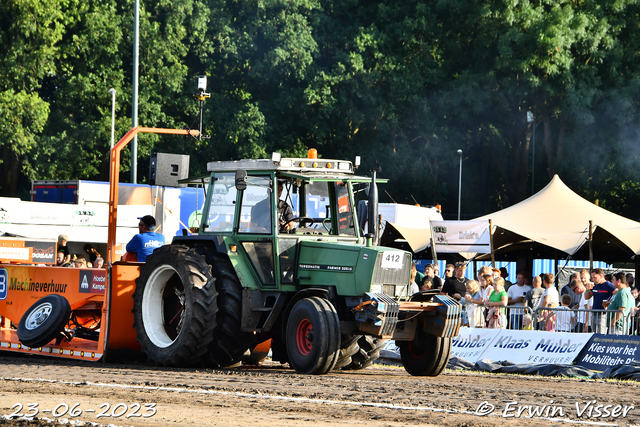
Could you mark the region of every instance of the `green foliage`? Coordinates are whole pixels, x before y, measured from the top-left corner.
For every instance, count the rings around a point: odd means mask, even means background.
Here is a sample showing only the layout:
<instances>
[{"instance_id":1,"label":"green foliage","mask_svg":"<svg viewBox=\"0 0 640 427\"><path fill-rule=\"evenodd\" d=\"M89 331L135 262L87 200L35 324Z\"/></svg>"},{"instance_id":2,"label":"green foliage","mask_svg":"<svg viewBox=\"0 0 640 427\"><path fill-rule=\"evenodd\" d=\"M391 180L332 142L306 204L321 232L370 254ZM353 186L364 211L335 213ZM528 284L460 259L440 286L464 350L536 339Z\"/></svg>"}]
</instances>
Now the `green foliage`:
<instances>
[{"instance_id":1,"label":"green foliage","mask_svg":"<svg viewBox=\"0 0 640 427\"><path fill-rule=\"evenodd\" d=\"M459 165L458 148L463 150L462 214L468 218L505 207L529 197L532 188L533 124L527 121L528 110L535 116L535 190L541 189L556 172L575 191L625 216L638 217L640 82L638 50L640 7L635 1L597 2L439 0L435 1L291 0L155 0L140 3L140 44L139 124L145 126L198 128L199 106L193 99L197 75L206 74L211 98L204 103L204 133L211 138L202 140L144 135L139 137L138 181L146 182L148 158L152 151L191 154L191 175L205 172L207 161L269 156L275 150L286 156L304 156L312 146L325 158L363 157L362 175L378 163L391 183L381 189L381 201L443 205L445 215L456 216ZM120 0L10 0L2 4L0 67L0 115L2 158L2 194L14 195L28 188L29 179L107 179L111 116L111 86L117 90L116 138L131 127L133 40L133 3ZM129 153L123 153L122 173L128 172Z\"/></svg>"}]
</instances>

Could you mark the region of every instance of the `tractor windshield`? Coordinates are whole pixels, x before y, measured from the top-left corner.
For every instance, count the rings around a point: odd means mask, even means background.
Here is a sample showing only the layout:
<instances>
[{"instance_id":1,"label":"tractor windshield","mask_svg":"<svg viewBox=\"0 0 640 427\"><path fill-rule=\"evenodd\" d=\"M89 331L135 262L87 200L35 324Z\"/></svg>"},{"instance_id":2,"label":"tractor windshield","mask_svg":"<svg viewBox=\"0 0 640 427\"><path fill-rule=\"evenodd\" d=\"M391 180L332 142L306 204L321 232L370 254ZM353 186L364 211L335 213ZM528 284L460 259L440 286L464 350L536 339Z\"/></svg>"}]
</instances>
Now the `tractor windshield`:
<instances>
[{"instance_id":1,"label":"tractor windshield","mask_svg":"<svg viewBox=\"0 0 640 427\"><path fill-rule=\"evenodd\" d=\"M301 217L308 218L308 221L300 221L300 228L310 231L314 230L318 233L323 234L356 236L355 226L351 201L349 184L345 182L317 181L303 183L303 191L297 191L295 195L290 191L285 190L284 199L291 204L294 212ZM300 195L304 195L304 199L301 199Z\"/></svg>"}]
</instances>

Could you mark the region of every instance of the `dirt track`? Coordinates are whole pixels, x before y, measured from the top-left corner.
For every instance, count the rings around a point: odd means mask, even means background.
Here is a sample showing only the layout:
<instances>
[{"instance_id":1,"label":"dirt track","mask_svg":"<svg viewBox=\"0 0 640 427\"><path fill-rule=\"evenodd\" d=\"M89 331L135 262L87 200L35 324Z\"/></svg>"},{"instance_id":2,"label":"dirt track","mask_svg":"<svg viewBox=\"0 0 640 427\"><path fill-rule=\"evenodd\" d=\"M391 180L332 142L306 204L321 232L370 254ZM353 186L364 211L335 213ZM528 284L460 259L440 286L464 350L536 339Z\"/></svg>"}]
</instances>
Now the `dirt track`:
<instances>
[{"instance_id":1,"label":"dirt track","mask_svg":"<svg viewBox=\"0 0 640 427\"><path fill-rule=\"evenodd\" d=\"M190 426L256 426L342 425L357 426L447 425L485 426L512 425L550 425L544 417L556 408L555 420L625 425L640 424L640 401L636 398L640 389L638 383L491 375L448 371L436 378L412 377L399 367L374 367L356 372L338 372L323 376L298 375L276 363L259 368L228 370L209 370L157 368L138 363L93 364L39 357L22 357L0 352L0 425L52 425L42 421L22 422L5 418L17 409L16 403L24 404L21 414L30 411L26 404L37 404L38 417L54 418L51 413L42 413L57 407L58 414L65 412L65 404L83 414L74 418L65 413L60 419L88 421L104 425L163 426L179 425ZM638 405L625 416L593 418L577 417L576 402L582 408L591 400L598 400L595 405ZM514 401L540 411L542 416L527 418L529 409L525 407L519 417L503 418L506 403ZM492 415L480 416L476 412L488 412L491 407L482 402L495 406ZM512 403L506 415L517 414L518 406ZM108 416L96 417L105 409ZM144 407L155 402L155 408Z\"/></svg>"}]
</instances>

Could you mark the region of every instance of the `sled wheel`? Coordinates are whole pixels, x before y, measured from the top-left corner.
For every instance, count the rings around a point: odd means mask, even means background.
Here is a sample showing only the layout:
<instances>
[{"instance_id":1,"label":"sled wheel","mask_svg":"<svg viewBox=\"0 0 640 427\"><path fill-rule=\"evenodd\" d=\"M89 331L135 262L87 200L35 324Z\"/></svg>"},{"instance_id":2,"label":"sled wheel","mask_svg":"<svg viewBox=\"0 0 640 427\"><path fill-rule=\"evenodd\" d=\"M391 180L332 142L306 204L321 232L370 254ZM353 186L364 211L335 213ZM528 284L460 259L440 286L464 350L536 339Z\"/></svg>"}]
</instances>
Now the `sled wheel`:
<instances>
[{"instance_id":1,"label":"sled wheel","mask_svg":"<svg viewBox=\"0 0 640 427\"><path fill-rule=\"evenodd\" d=\"M436 337L436 336L425 332L418 326L413 341L397 341L403 365L406 371L412 375L417 376L437 376L444 370L449 359L451 348L451 338Z\"/></svg>"},{"instance_id":2,"label":"sled wheel","mask_svg":"<svg viewBox=\"0 0 640 427\"><path fill-rule=\"evenodd\" d=\"M197 254L186 246L178 245L166 245L157 249L147 260L136 283L136 289L134 295L134 325L142 350L153 363L165 366L192 366L200 361L213 337L213 330L216 324L217 302L217 294L210 266L206 262L205 257Z\"/></svg>"},{"instance_id":3,"label":"sled wheel","mask_svg":"<svg viewBox=\"0 0 640 427\"><path fill-rule=\"evenodd\" d=\"M290 364L296 372L306 374L325 374L334 368L339 357L340 337L339 323L337 314L331 303L319 297L303 298L293 306L287 322L286 334L287 350Z\"/></svg>"},{"instance_id":4,"label":"sled wheel","mask_svg":"<svg viewBox=\"0 0 640 427\"><path fill-rule=\"evenodd\" d=\"M31 348L43 346L58 336L70 319L71 308L67 299L60 295L56 294L51 294L42 298L30 307L21 318L17 330L18 338L22 344Z\"/></svg>"}]
</instances>

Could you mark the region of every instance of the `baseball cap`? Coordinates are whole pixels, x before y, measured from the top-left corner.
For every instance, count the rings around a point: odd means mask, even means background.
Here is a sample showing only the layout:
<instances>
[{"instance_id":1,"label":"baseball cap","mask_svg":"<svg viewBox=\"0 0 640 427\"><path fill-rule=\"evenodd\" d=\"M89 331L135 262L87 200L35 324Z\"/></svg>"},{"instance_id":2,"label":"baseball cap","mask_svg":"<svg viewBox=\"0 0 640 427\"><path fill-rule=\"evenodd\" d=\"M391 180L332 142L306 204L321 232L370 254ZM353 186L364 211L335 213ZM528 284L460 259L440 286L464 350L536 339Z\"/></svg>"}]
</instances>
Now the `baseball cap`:
<instances>
[{"instance_id":1,"label":"baseball cap","mask_svg":"<svg viewBox=\"0 0 640 427\"><path fill-rule=\"evenodd\" d=\"M145 215L147 216L139 217L137 218L142 221L149 229L154 229L156 225L156 221L154 217L150 215Z\"/></svg>"}]
</instances>

